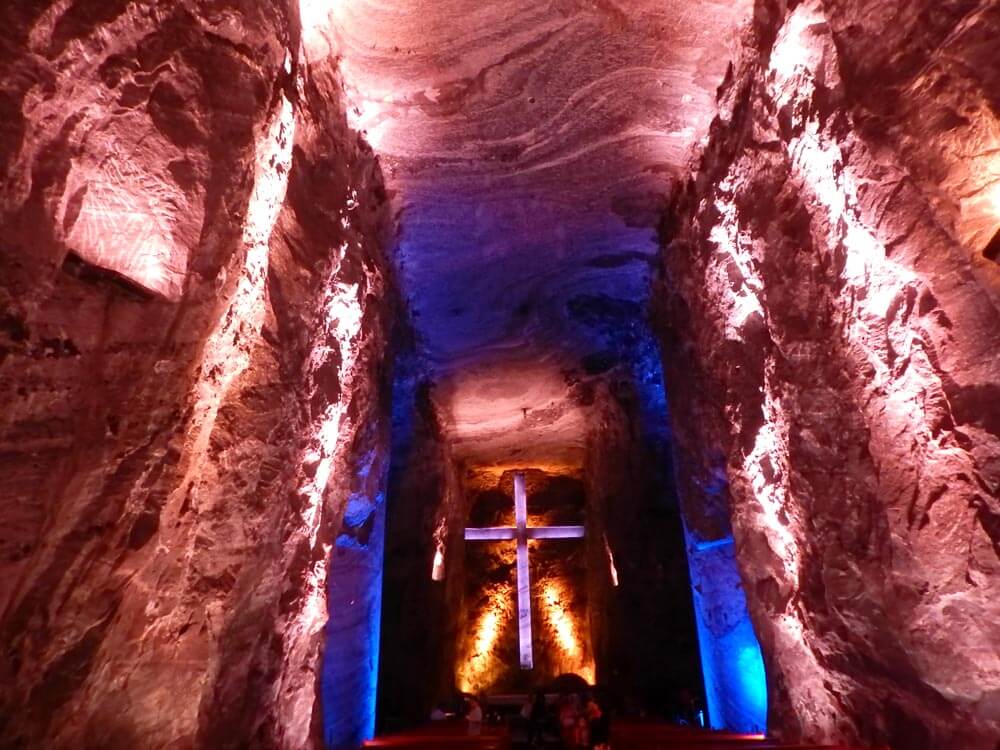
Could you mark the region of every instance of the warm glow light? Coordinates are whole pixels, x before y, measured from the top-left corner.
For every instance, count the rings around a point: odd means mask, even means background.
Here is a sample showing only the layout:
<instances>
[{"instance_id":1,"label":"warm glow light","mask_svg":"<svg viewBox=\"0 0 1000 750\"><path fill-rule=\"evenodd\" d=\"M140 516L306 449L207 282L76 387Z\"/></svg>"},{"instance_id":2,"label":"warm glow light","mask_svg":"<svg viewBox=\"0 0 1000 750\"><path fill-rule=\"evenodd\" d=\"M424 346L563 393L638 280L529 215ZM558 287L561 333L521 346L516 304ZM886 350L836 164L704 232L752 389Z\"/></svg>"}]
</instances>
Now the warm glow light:
<instances>
[{"instance_id":1,"label":"warm glow light","mask_svg":"<svg viewBox=\"0 0 1000 750\"><path fill-rule=\"evenodd\" d=\"M731 197L732 185L728 179L721 183L720 197L714 203L720 217L710 232L710 238L726 256L725 262L716 263L712 268L712 287L716 292L719 304L723 306L727 339L742 340L744 326L753 313L764 318L764 312L760 301L763 285L751 254L752 246L740 239L737 209ZM738 275L738 279L734 278L734 269Z\"/></svg>"},{"instance_id":2,"label":"warm glow light","mask_svg":"<svg viewBox=\"0 0 1000 750\"><path fill-rule=\"evenodd\" d=\"M512 614L512 591L508 584L493 589L488 598L487 605L476 623L473 636L467 647L467 654L458 671L457 683L461 691L471 693L478 693L488 685L492 676L498 670L498 663L494 650L503 629Z\"/></svg>"},{"instance_id":3,"label":"warm glow light","mask_svg":"<svg viewBox=\"0 0 1000 750\"><path fill-rule=\"evenodd\" d=\"M444 578L444 551L443 544L439 543L436 548L432 566L432 580L437 581L442 581Z\"/></svg>"},{"instance_id":4,"label":"warm glow light","mask_svg":"<svg viewBox=\"0 0 1000 750\"><path fill-rule=\"evenodd\" d=\"M804 5L787 20L780 36L773 48L770 62L771 68L786 77L793 75L800 68L807 71L815 68L822 58L823 48L808 33L810 27L825 22L825 18L819 10Z\"/></svg>"},{"instance_id":5,"label":"warm glow light","mask_svg":"<svg viewBox=\"0 0 1000 750\"><path fill-rule=\"evenodd\" d=\"M619 584L618 573L615 564L613 554L607 539L606 534L603 539L604 546L608 560L610 576L612 581L612 585L616 588Z\"/></svg>"},{"instance_id":6,"label":"warm glow light","mask_svg":"<svg viewBox=\"0 0 1000 750\"><path fill-rule=\"evenodd\" d=\"M549 580L543 585L539 603L546 624L553 634L561 652L560 671L576 673L592 685L595 680L595 672L593 661L585 655L578 624L568 605L571 599L565 584L557 580Z\"/></svg>"},{"instance_id":7,"label":"warm glow light","mask_svg":"<svg viewBox=\"0 0 1000 750\"><path fill-rule=\"evenodd\" d=\"M302 43L307 60L314 61L322 59L336 53L334 45L334 26L335 0L299 0L299 13Z\"/></svg>"},{"instance_id":8,"label":"warm glow light","mask_svg":"<svg viewBox=\"0 0 1000 750\"><path fill-rule=\"evenodd\" d=\"M391 115L391 102L379 102L364 98L358 93L347 88L348 100L354 104L347 109L348 124L354 130L364 135L365 139L372 148L377 150L382 146L392 122Z\"/></svg>"},{"instance_id":9,"label":"warm glow light","mask_svg":"<svg viewBox=\"0 0 1000 750\"><path fill-rule=\"evenodd\" d=\"M988 190L988 204L993 214L997 229L1000 229L1000 176L999 174L997 180ZM1000 159L995 169L1000 173Z\"/></svg>"},{"instance_id":10,"label":"warm glow light","mask_svg":"<svg viewBox=\"0 0 1000 750\"><path fill-rule=\"evenodd\" d=\"M323 544L323 556L316 560L306 579L304 591L305 602L301 617L301 621L304 632L311 633L317 633L325 624L328 617L327 613L325 589L327 578L327 570L332 544Z\"/></svg>"},{"instance_id":11,"label":"warm glow light","mask_svg":"<svg viewBox=\"0 0 1000 750\"><path fill-rule=\"evenodd\" d=\"M82 258L96 265L112 269L147 289L158 293L171 300L178 300L183 292L183 282L187 269L187 249L173 237L177 196L172 195L167 187L130 164L123 165L109 159L87 184L76 219L67 238L69 243Z\"/></svg>"},{"instance_id":12,"label":"warm glow light","mask_svg":"<svg viewBox=\"0 0 1000 750\"><path fill-rule=\"evenodd\" d=\"M432 565L432 580L436 581L440 581L444 580L445 574L445 555L447 528L447 520L443 515L438 522L433 535L433 539L435 544L435 553Z\"/></svg>"},{"instance_id":13,"label":"warm glow light","mask_svg":"<svg viewBox=\"0 0 1000 750\"><path fill-rule=\"evenodd\" d=\"M782 522L781 513L788 500L787 490L783 483L774 481L774 476L790 476L786 466L787 443L782 426L780 405L773 402L769 389L765 386L765 422L757 432L753 450L744 458L744 470L750 479L759 511L758 519L771 547L784 565L789 581L797 583L799 574L799 552L795 538L786 522Z\"/></svg>"},{"instance_id":14,"label":"warm glow light","mask_svg":"<svg viewBox=\"0 0 1000 750\"><path fill-rule=\"evenodd\" d=\"M319 514L337 452L344 449L341 441L343 416L346 410L345 394L351 392L347 386L356 356L354 341L361 328L362 311L356 284L331 283L328 288L324 307L326 312L326 335L319 337L310 357L310 369L317 370L333 356L330 341L336 342L341 371L346 377L340 401L327 405L315 428L313 446L304 458L304 462L315 464L312 479L301 489L307 501L303 512L303 519L312 531L311 541L315 543ZM348 249L345 244L340 247L341 258Z\"/></svg>"},{"instance_id":15,"label":"warm glow light","mask_svg":"<svg viewBox=\"0 0 1000 750\"><path fill-rule=\"evenodd\" d=\"M190 453L198 458L190 464L178 491L183 492L202 475L202 463L219 409L232 385L250 365L250 351L260 333L266 312L265 293L270 236L285 194L292 156L294 128L294 109L290 101L282 95L280 110L275 113L258 143L254 183L247 208L243 234L246 251L243 267L226 314L221 317L206 343L201 366L201 375L195 387L196 399Z\"/></svg>"},{"instance_id":16,"label":"warm glow light","mask_svg":"<svg viewBox=\"0 0 1000 750\"><path fill-rule=\"evenodd\" d=\"M580 646L572 619L563 603L562 591L555 583L550 581L543 586L542 597L542 604L544 613L550 625L554 630L560 647L567 656L574 660L580 657Z\"/></svg>"}]
</instances>

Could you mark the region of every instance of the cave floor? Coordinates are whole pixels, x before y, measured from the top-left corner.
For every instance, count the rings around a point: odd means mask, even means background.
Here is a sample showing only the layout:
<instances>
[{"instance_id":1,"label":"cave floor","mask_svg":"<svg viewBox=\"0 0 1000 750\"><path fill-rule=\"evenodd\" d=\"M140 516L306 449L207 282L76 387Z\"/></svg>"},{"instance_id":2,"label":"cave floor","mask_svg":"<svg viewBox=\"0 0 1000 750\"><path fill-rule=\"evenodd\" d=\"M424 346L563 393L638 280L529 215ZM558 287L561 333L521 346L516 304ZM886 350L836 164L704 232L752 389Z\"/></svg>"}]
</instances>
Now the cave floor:
<instances>
[{"instance_id":1,"label":"cave floor","mask_svg":"<svg viewBox=\"0 0 1000 750\"><path fill-rule=\"evenodd\" d=\"M617 750L739 750L745 748L756 750L857 750L843 745L823 745L796 743L786 743L754 734L745 734L688 728L654 721L626 720L613 723L611 747ZM454 750L529 750L533 747L548 750L560 750L564 746L558 742L532 746L525 742L519 742L506 727L483 727L480 734L471 736L465 723L441 722L440 725L433 725L376 738L365 743L364 748L450 748Z\"/></svg>"}]
</instances>

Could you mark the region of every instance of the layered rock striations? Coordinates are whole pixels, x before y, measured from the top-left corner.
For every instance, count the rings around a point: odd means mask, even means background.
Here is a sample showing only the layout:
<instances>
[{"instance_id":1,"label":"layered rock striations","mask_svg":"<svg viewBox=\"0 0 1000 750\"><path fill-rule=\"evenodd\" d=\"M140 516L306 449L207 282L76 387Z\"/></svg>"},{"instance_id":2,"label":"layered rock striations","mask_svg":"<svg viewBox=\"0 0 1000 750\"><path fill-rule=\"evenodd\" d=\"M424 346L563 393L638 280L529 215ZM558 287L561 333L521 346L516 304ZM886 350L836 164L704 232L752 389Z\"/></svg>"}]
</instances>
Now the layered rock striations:
<instances>
[{"instance_id":1,"label":"layered rock striations","mask_svg":"<svg viewBox=\"0 0 1000 750\"><path fill-rule=\"evenodd\" d=\"M640 318L655 268L657 220L688 150L705 135L714 112L714 90L722 80L740 28L753 11L752 0L650 0L539 3L534 0L359 0L330 4L343 45L343 68L355 119L385 163L387 184L401 218L400 273L457 457L500 466L580 464L585 417L567 389L562 373L583 366L592 373L609 369L617 354L591 322L599 315Z\"/></svg>"},{"instance_id":2,"label":"layered rock striations","mask_svg":"<svg viewBox=\"0 0 1000 750\"><path fill-rule=\"evenodd\" d=\"M894 3L815 0L803 3L759 3L754 28L719 94L720 113L696 171L676 195L665 235L663 280L658 293L681 488L688 525L703 540L723 538L731 528L750 611L766 657L771 728L787 738L883 743L895 748L993 748L1000 735L1000 350L1000 270L988 252L989 239L1000 226L1000 206L985 198L996 183L997 86L990 44L1000 27L995 3Z\"/></svg>"},{"instance_id":3,"label":"layered rock striations","mask_svg":"<svg viewBox=\"0 0 1000 750\"><path fill-rule=\"evenodd\" d=\"M308 747L322 737L318 690L326 607L327 560L338 532L351 534L363 505L380 503L388 437L384 355L393 313L392 288L381 253L385 197L376 160L345 122L335 62L309 41L309 22L286 4L77 2L7 3L0 12L0 110L2 250L0 254L0 494L0 633L0 745L23 747Z\"/></svg>"}]
</instances>

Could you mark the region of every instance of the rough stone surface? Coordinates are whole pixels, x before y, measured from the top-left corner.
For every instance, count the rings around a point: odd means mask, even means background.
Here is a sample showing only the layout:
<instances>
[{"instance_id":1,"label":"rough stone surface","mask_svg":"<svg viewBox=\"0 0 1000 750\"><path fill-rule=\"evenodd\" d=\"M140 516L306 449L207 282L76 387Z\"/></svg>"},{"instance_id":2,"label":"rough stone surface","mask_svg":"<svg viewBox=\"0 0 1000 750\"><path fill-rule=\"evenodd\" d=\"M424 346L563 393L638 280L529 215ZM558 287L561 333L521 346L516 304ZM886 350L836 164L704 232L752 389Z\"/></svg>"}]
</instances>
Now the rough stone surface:
<instances>
[{"instance_id":1,"label":"rough stone surface","mask_svg":"<svg viewBox=\"0 0 1000 750\"><path fill-rule=\"evenodd\" d=\"M997 91L994 40L1000 29L1000 8L992 2L815 2L758 4L755 29L720 93L720 114L697 170L676 197L666 236L660 315L686 516L701 539L719 539L731 529L754 622L763 645L768 676L770 727L785 737L886 743L895 748L993 748L1000 735L1000 364L1000 269L983 251L1000 218L984 186L996 183Z\"/></svg>"},{"instance_id":2,"label":"rough stone surface","mask_svg":"<svg viewBox=\"0 0 1000 750\"><path fill-rule=\"evenodd\" d=\"M619 556L620 592L610 590L596 533L584 545L594 659L626 667L621 685L637 685L637 663L664 656L622 643L654 638L647 624L675 605L681 575L640 577L674 556L656 537L677 533L677 519L650 499L667 497L667 442L675 440L677 485L690 543L734 542L695 573L734 591L733 558L766 659L771 729L783 736L953 750L994 750L1000 731L1000 78L996 60L1000 7L995 0L635 0L324 2L320 0L13 0L0 4L0 722L0 745L16 747L291 748L350 745L371 730L384 528L388 619L402 636L382 639L383 675L414 674L424 687L383 679L386 715L416 722L452 683L466 625L461 534L471 498L517 467L583 479L588 518ZM388 219L399 221L399 264L417 341L394 390L393 471L388 483L391 324L401 317L381 249ZM671 435L645 305L657 269L657 328L670 389ZM739 607L711 609L710 626L723 633ZM654 232L666 207L661 260Z\"/></svg>"},{"instance_id":3,"label":"rough stone surface","mask_svg":"<svg viewBox=\"0 0 1000 750\"><path fill-rule=\"evenodd\" d=\"M298 11L281 2L76 2L6 2L0 10L0 246L0 495L0 745L19 747L310 747L320 739L318 676L323 637L327 559L350 497L378 498L379 463L388 452L382 362L392 311L380 246L385 197L376 162L345 121L333 62L305 49Z\"/></svg>"}]
</instances>

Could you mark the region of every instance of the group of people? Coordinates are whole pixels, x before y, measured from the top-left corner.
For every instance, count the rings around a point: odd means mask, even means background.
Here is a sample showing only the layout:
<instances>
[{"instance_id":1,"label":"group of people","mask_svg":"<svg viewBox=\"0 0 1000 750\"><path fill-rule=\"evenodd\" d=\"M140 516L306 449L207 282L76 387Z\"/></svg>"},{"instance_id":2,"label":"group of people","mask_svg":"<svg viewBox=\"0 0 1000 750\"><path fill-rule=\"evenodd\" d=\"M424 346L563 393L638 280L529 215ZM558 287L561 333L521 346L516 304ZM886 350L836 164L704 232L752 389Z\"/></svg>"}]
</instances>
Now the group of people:
<instances>
[{"instance_id":1,"label":"group of people","mask_svg":"<svg viewBox=\"0 0 1000 750\"><path fill-rule=\"evenodd\" d=\"M593 691L580 687L577 692L562 693L551 702L543 691L532 692L521 708L519 721L523 739L532 750L610 750L610 716L608 708ZM486 724L500 724L505 720L502 708L496 707L486 714L489 705L484 699L466 694L458 697L456 702L438 704L431 713L431 720L463 720L469 734L478 735ZM636 703L626 698L623 706L617 706L615 715L638 716L661 716L681 725L705 727L706 722L702 704L692 689L684 688L674 694L674 700L665 707L665 711L648 714Z\"/></svg>"},{"instance_id":2,"label":"group of people","mask_svg":"<svg viewBox=\"0 0 1000 750\"><path fill-rule=\"evenodd\" d=\"M544 747L546 733L555 717L558 735L565 750L610 750L609 738L610 716L600 705L593 693L564 695L559 698L554 715L550 712L546 696L541 692L535 692L522 709L521 716L528 721L528 744L533 748Z\"/></svg>"}]
</instances>

